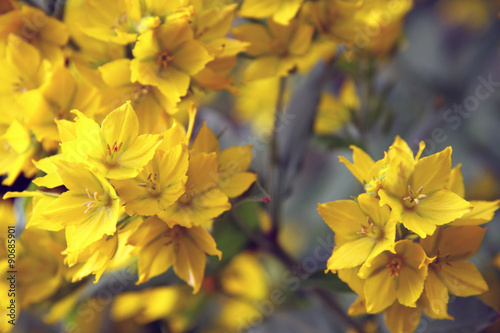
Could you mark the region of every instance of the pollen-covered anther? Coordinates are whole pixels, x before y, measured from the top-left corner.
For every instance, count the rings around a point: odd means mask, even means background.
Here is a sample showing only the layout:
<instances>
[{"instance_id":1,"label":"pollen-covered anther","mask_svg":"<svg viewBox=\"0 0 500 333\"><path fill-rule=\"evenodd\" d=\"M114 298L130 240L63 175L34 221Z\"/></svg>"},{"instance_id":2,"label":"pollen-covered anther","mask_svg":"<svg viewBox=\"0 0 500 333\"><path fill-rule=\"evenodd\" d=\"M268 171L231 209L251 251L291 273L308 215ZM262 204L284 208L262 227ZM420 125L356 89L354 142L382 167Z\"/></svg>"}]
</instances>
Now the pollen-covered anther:
<instances>
[{"instance_id":1,"label":"pollen-covered anther","mask_svg":"<svg viewBox=\"0 0 500 333\"><path fill-rule=\"evenodd\" d=\"M419 204L421 199L423 199L427 197L426 195L422 194L421 193L423 189L423 186L420 187L416 193L416 197L411 185L408 185L408 193L409 195L402 199L407 203L407 207L411 208L412 207Z\"/></svg>"},{"instance_id":2,"label":"pollen-covered anther","mask_svg":"<svg viewBox=\"0 0 500 333\"><path fill-rule=\"evenodd\" d=\"M169 63L173 61L173 57L166 48L162 51L157 53L156 56L156 64L161 68L165 68L167 67Z\"/></svg>"},{"instance_id":3,"label":"pollen-covered anther","mask_svg":"<svg viewBox=\"0 0 500 333\"><path fill-rule=\"evenodd\" d=\"M401 261L396 258L386 265L387 268L390 268L391 272L390 273L391 278L394 275L399 276L399 274L401 267Z\"/></svg>"}]
</instances>

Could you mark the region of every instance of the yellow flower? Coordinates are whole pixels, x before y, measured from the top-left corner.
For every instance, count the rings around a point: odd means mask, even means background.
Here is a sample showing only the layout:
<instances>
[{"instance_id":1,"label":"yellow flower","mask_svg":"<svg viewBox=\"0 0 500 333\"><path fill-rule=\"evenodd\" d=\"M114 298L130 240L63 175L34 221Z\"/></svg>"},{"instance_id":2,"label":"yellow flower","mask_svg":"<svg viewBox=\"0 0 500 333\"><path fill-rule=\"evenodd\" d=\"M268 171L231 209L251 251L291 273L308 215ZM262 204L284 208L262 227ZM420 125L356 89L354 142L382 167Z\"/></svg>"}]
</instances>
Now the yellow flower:
<instances>
[{"instance_id":1,"label":"yellow flower","mask_svg":"<svg viewBox=\"0 0 500 333\"><path fill-rule=\"evenodd\" d=\"M339 92L339 96L337 97L327 93L323 93L318 108L318 114L315 119L314 128L315 133L319 135L331 134L349 122L352 113L358 110L360 105L359 99L356 92L355 82L350 79L345 80Z\"/></svg>"},{"instance_id":2,"label":"yellow flower","mask_svg":"<svg viewBox=\"0 0 500 333\"><path fill-rule=\"evenodd\" d=\"M249 81L274 76L284 77L288 75L292 70L301 68L303 59L309 50L314 32L314 27L296 20L291 22L288 26L284 26L277 24L272 21L267 21L267 27L261 24L251 23L244 24L233 28L232 33L239 40L251 42L246 52L250 57L255 57L244 71L244 80Z\"/></svg>"},{"instance_id":3,"label":"yellow flower","mask_svg":"<svg viewBox=\"0 0 500 333\"><path fill-rule=\"evenodd\" d=\"M274 113L276 106L279 93L279 85L280 78L272 76L268 78L251 81L246 83L240 88L240 92L237 96L235 110L235 115L237 119L243 123L250 123L254 132L264 137L269 137L273 128L274 118ZM283 99L285 105L289 98L289 92L286 88Z\"/></svg>"},{"instance_id":4,"label":"yellow flower","mask_svg":"<svg viewBox=\"0 0 500 333\"><path fill-rule=\"evenodd\" d=\"M493 201L471 200L470 202L473 207L473 209L459 218L450 223L449 226L470 225L479 225L484 224L492 220L495 212L500 206L500 200ZM463 181L463 177L461 171L461 165L459 165L452 169L451 172L447 188L462 197L464 197L465 193Z\"/></svg>"},{"instance_id":5,"label":"yellow flower","mask_svg":"<svg viewBox=\"0 0 500 333\"><path fill-rule=\"evenodd\" d=\"M42 60L39 51L33 46L14 34L10 34L8 38L4 57L0 57L0 63L2 70L0 73L0 101L4 110L17 111L15 112L8 112L2 111L3 118L0 122L9 124L9 120L15 119L19 119L24 116L22 107L19 102L25 94L41 86L45 79L50 68L50 63L46 60Z\"/></svg>"},{"instance_id":6,"label":"yellow flower","mask_svg":"<svg viewBox=\"0 0 500 333\"><path fill-rule=\"evenodd\" d=\"M420 322L421 318L421 310L419 306L415 307L411 307L405 306L396 301L390 306L386 309L385 314L385 322L387 326L391 332L407 332L411 333L417 328Z\"/></svg>"},{"instance_id":7,"label":"yellow flower","mask_svg":"<svg viewBox=\"0 0 500 333\"><path fill-rule=\"evenodd\" d=\"M179 102L181 97L187 93L191 80L191 76L202 70L209 61L213 59L199 42L193 39L193 32L190 27L188 22L184 20L174 20L161 25L153 30L149 30L141 34L133 50L134 58L131 63L131 78L132 82L136 81L145 85L149 85L157 87L166 97L174 102Z\"/></svg>"},{"instance_id":8,"label":"yellow flower","mask_svg":"<svg viewBox=\"0 0 500 333\"><path fill-rule=\"evenodd\" d=\"M27 98L23 99L23 105L27 111L27 119L26 124L34 133L38 141L42 143L45 150L49 151L57 148L60 141L59 135L55 121L60 119L73 120L76 116L69 112L74 109L79 110L88 117L92 117L98 111L100 100L99 90L91 87L84 86L76 81L69 69L60 66L55 69L40 88L35 91Z\"/></svg>"},{"instance_id":9,"label":"yellow flower","mask_svg":"<svg viewBox=\"0 0 500 333\"><path fill-rule=\"evenodd\" d=\"M179 197L184 193L187 179L186 173L188 168L188 154L187 149L183 144L179 144L165 152L161 150L157 150L154 157L144 168L138 176L132 179L116 180L112 181L119 195L126 202L126 209L130 215L135 214L150 216L156 214L174 204Z\"/></svg>"},{"instance_id":10,"label":"yellow flower","mask_svg":"<svg viewBox=\"0 0 500 333\"><path fill-rule=\"evenodd\" d=\"M191 147L191 153L193 157L200 153L217 153L218 175L218 188L230 198L234 198L240 195L244 192L256 181L257 174L245 171L249 168L252 158L252 146L249 145L245 146L229 147L221 152L217 139L213 132L204 123L197 134Z\"/></svg>"},{"instance_id":11,"label":"yellow flower","mask_svg":"<svg viewBox=\"0 0 500 333\"><path fill-rule=\"evenodd\" d=\"M53 223L61 224L65 227L67 246L67 252L73 252L78 251L101 239L103 235L113 235L115 231L120 209L119 200L114 189L107 180L89 171L81 164L61 160L55 162L57 171L68 191L63 193L56 199L48 202L40 213L45 220L40 223L36 221L31 223L39 228L53 228Z\"/></svg>"},{"instance_id":12,"label":"yellow flower","mask_svg":"<svg viewBox=\"0 0 500 333\"><path fill-rule=\"evenodd\" d=\"M390 220L390 209L386 206L380 207L378 200L367 194L362 194L357 197L357 202L349 200L342 200L319 205L318 210L325 221L335 233L335 247L332 254L327 263L327 269L333 272L340 269L355 267L369 261L384 251L393 249L395 238L396 221Z\"/></svg>"},{"instance_id":13,"label":"yellow flower","mask_svg":"<svg viewBox=\"0 0 500 333\"><path fill-rule=\"evenodd\" d=\"M73 111L79 116L75 119L76 129L76 140L66 141L61 144L63 156L71 161L87 163L94 172L111 179L122 179L135 177L152 158L156 148L161 141L161 136L147 134L139 135L139 126L137 117L129 102L109 114L103 121L101 127L94 121L78 111Z\"/></svg>"},{"instance_id":14,"label":"yellow flower","mask_svg":"<svg viewBox=\"0 0 500 333\"><path fill-rule=\"evenodd\" d=\"M158 213L158 217L164 221L171 227L178 225L186 227L197 226L211 227L213 219L231 208L227 195L217 188L219 179L216 153L201 153L195 156L191 156L189 162L189 167L187 173L188 179L185 193L179 198L175 204L164 210Z\"/></svg>"},{"instance_id":15,"label":"yellow flower","mask_svg":"<svg viewBox=\"0 0 500 333\"><path fill-rule=\"evenodd\" d=\"M382 188L378 192L381 205L386 204L391 208L394 218L403 223L406 228L414 232L423 238L433 233L438 225L443 225L449 223L470 211L472 207L469 203L459 196L446 188L449 180L451 169L451 146L441 152L419 159L415 159L412 153L396 147L388 152L391 159L382 183Z\"/></svg>"},{"instance_id":16,"label":"yellow flower","mask_svg":"<svg viewBox=\"0 0 500 333\"><path fill-rule=\"evenodd\" d=\"M33 177L36 173L36 169L31 161L34 157L37 147L36 143L32 140L31 135L27 127L14 119L5 132L0 135L0 175L7 175L2 184L9 186L13 184L21 173L24 172L25 176L29 178Z\"/></svg>"},{"instance_id":17,"label":"yellow flower","mask_svg":"<svg viewBox=\"0 0 500 333\"><path fill-rule=\"evenodd\" d=\"M394 252L386 251L381 253L360 269L359 276L366 280L364 286L364 295L366 299L366 308L368 313L377 313L384 310L396 301L403 305L410 307L415 307L416 303L423 291L425 278L427 277L427 266L429 261L424 251L420 245L407 240L401 240L396 243Z\"/></svg>"},{"instance_id":18,"label":"yellow flower","mask_svg":"<svg viewBox=\"0 0 500 333\"><path fill-rule=\"evenodd\" d=\"M202 284L206 262L206 254L213 255L218 255L221 259L221 252L217 250L215 242L211 236L204 228L195 226L188 228L177 226L171 228L164 222L156 217L148 217L135 233L128 239L128 243L135 246L138 259L139 278L137 284L143 283L147 281L151 278L164 272L173 265L176 275L193 287L193 293L197 293Z\"/></svg>"},{"instance_id":19,"label":"yellow flower","mask_svg":"<svg viewBox=\"0 0 500 333\"><path fill-rule=\"evenodd\" d=\"M48 298L55 293L64 282L64 274L65 268L63 264L63 258L61 254L64 248L64 238L63 233L53 233L48 231L36 229L29 229L23 231L18 240L17 246L18 246L16 262L17 274L19 278L17 281L18 295L18 300L20 308L27 308L29 305L38 303Z\"/></svg>"},{"instance_id":20,"label":"yellow flower","mask_svg":"<svg viewBox=\"0 0 500 333\"><path fill-rule=\"evenodd\" d=\"M420 240L420 244L424 249L429 257L434 257L433 261L429 264L429 274L425 283L425 292L431 306L433 312L437 314L446 314L446 310L448 301L448 291L455 296L466 297L474 295L478 295L488 291L488 287L486 283L475 265L464 260L473 256L479 249L486 229L478 226L458 226L444 229L440 226L433 235Z\"/></svg>"},{"instance_id":21,"label":"yellow flower","mask_svg":"<svg viewBox=\"0 0 500 333\"><path fill-rule=\"evenodd\" d=\"M54 18L47 15L40 9L25 5L18 9L6 13L0 16L0 40L5 41L13 35L17 35L40 51L43 57L49 59L52 63L63 64L64 59L61 47L67 43L69 36L69 29L65 24Z\"/></svg>"},{"instance_id":22,"label":"yellow flower","mask_svg":"<svg viewBox=\"0 0 500 333\"><path fill-rule=\"evenodd\" d=\"M402 29L402 19L411 8L412 4L412 0L397 0L393 1L389 4L384 0L374 0L368 1L356 0L352 1L336 0L320 0L322 1L309 2L307 10L311 19L315 24L321 33L336 41L350 46L354 46L357 50L366 50L376 55L381 55L385 54L392 49L400 34Z\"/></svg>"},{"instance_id":23,"label":"yellow flower","mask_svg":"<svg viewBox=\"0 0 500 333\"><path fill-rule=\"evenodd\" d=\"M167 319L169 328L184 326L187 322L182 325L180 317L185 310L197 305L197 300L196 296L190 295L184 286L181 285L177 286L172 286L154 287L139 291L125 292L118 294L113 301L111 312L112 318L116 321L122 321L133 317L136 322L144 324L159 320ZM181 329L179 332L185 330Z\"/></svg>"},{"instance_id":24,"label":"yellow flower","mask_svg":"<svg viewBox=\"0 0 500 333\"><path fill-rule=\"evenodd\" d=\"M131 81L130 59L119 59L106 63L98 68L103 80L107 86L102 92L103 105L107 106L112 109L117 108L130 99L131 104L137 115L139 122L140 134L151 133L156 133L161 117L165 111L169 112L176 111L175 103L164 96L157 87L146 85Z\"/></svg>"},{"instance_id":25,"label":"yellow flower","mask_svg":"<svg viewBox=\"0 0 500 333\"><path fill-rule=\"evenodd\" d=\"M263 0L245 0L238 14L244 17L255 18L264 18L271 17L277 23L283 25L288 25L290 22L296 15L303 1L304 0L273 0L269 1Z\"/></svg>"},{"instance_id":26,"label":"yellow flower","mask_svg":"<svg viewBox=\"0 0 500 333\"><path fill-rule=\"evenodd\" d=\"M216 90L227 89L235 94L238 90L232 86L233 82L229 74L232 69L236 64L236 55L246 49L248 43L232 38L226 37L233 21L236 4L227 5L227 6L208 7L201 2L195 5L196 16L194 15L192 23L192 29L194 33L194 38L202 43L208 53L214 55L214 59L205 65L207 66L192 77L201 88Z\"/></svg>"}]
</instances>

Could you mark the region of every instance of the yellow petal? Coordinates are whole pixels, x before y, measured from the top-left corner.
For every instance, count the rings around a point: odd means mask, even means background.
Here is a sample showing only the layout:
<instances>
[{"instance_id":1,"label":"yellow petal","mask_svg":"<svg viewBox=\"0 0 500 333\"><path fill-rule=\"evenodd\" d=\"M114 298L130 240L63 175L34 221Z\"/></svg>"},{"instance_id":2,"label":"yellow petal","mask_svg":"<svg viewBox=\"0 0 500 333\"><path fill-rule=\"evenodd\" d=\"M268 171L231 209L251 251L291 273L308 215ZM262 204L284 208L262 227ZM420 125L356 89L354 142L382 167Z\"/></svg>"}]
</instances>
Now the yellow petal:
<instances>
[{"instance_id":1,"label":"yellow petal","mask_svg":"<svg viewBox=\"0 0 500 333\"><path fill-rule=\"evenodd\" d=\"M451 294L461 297L466 297L475 295L479 295L487 291L488 291L488 286L480 273L474 264L466 261L454 261L449 265L441 264L441 270L438 274L440 278L449 290Z\"/></svg>"},{"instance_id":2,"label":"yellow petal","mask_svg":"<svg viewBox=\"0 0 500 333\"><path fill-rule=\"evenodd\" d=\"M375 247L376 241L369 237L361 237L361 238L336 246L331 256L328 261L327 266L328 270L334 272L340 269L348 268L352 268L363 264L370 254Z\"/></svg>"},{"instance_id":3,"label":"yellow petal","mask_svg":"<svg viewBox=\"0 0 500 333\"><path fill-rule=\"evenodd\" d=\"M195 138L191 147L192 154L194 156L200 153L213 153L211 152L219 153L220 150L217 138L211 130L206 126L206 122L203 122L202 126L198 132Z\"/></svg>"},{"instance_id":4,"label":"yellow petal","mask_svg":"<svg viewBox=\"0 0 500 333\"><path fill-rule=\"evenodd\" d=\"M480 248L486 229L478 226L460 226L448 228L442 231L439 238L438 248L441 256L446 256L447 261L463 260L472 257Z\"/></svg>"},{"instance_id":5,"label":"yellow petal","mask_svg":"<svg viewBox=\"0 0 500 333\"><path fill-rule=\"evenodd\" d=\"M199 248L196 245L190 238L183 238L182 242L179 245L174 266L175 274L185 281L191 286L193 287L193 293L197 293L201 286L203 279L206 262L206 254Z\"/></svg>"},{"instance_id":6,"label":"yellow petal","mask_svg":"<svg viewBox=\"0 0 500 333\"><path fill-rule=\"evenodd\" d=\"M103 81L109 86L114 88L116 87L120 87L124 85L131 84L131 80L130 59L119 59L107 63L99 67L98 69L102 76Z\"/></svg>"},{"instance_id":7,"label":"yellow petal","mask_svg":"<svg viewBox=\"0 0 500 333\"><path fill-rule=\"evenodd\" d=\"M431 313L435 317L447 317L447 308L449 299L449 295L447 287L443 283L433 269L429 269L429 272L425 282L425 290L424 292L425 302L428 306L427 312Z\"/></svg>"},{"instance_id":8,"label":"yellow petal","mask_svg":"<svg viewBox=\"0 0 500 333\"><path fill-rule=\"evenodd\" d=\"M239 196L249 189L251 185L255 182L257 178L257 174L249 172L242 172L235 174L228 177L220 177L219 182L219 186L220 190L230 198L234 198Z\"/></svg>"},{"instance_id":9,"label":"yellow petal","mask_svg":"<svg viewBox=\"0 0 500 333\"><path fill-rule=\"evenodd\" d=\"M239 15L244 17L257 18L262 18L270 16L277 12L280 8L281 1L272 1L272 2L261 0L247 0L244 1L238 14ZM284 12L285 16L286 16L286 11Z\"/></svg>"},{"instance_id":10,"label":"yellow petal","mask_svg":"<svg viewBox=\"0 0 500 333\"><path fill-rule=\"evenodd\" d=\"M280 6L278 11L274 12L273 19L276 22L283 25L288 25L291 19L295 17L301 5L303 0L294 0L288 1L284 0L286 1L281 1Z\"/></svg>"},{"instance_id":11,"label":"yellow petal","mask_svg":"<svg viewBox=\"0 0 500 333\"><path fill-rule=\"evenodd\" d=\"M252 159L252 148L251 144L246 146L236 146L230 147L222 151L218 156L218 163L220 167L220 170L224 171L231 175L237 173L246 171L250 166Z\"/></svg>"},{"instance_id":12,"label":"yellow petal","mask_svg":"<svg viewBox=\"0 0 500 333\"><path fill-rule=\"evenodd\" d=\"M460 218L452 222L450 225L456 226L467 225L480 225L486 223L490 221L494 218L494 214L496 210L500 207L500 199L495 201L469 201L473 207L471 211L465 214Z\"/></svg>"},{"instance_id":13,"label":"yellow petal","mask_svg":"<svg viewBox=\"0 0 500 333\"><path fill-rule=\"evenodd\" d=\"M465 191L464 187L463 176L461 170L461 163L451 170L449 181L446 187L446 188L462 197L466 196L465 195Z\"/></svg>"},{"instance_id":14,"label":"yellow petal","mask_svg":"<svg viewBox=\"0 0 500 333\"><path fill-rule=\"evenodd\" d=\"M336 235L340 235L344 238L349 239L355 239L360 236L356 233L361 230L360 223L365 223L366 219L366 216L355 201L347 200L340 200L337 201L318 205L318 212L331 229L335 232Z\"/></svg>"},{"instance_id":15,"label":"yellow petal","mask_svg":"<svg viewBox=\"0 0 500 333\"><path fill-rule=\"evenodd\" d=\"M268 32L264 25L250 23L246 24L240 25L232 29L232 33L236 39L243 41L249 42L251 43L246 52L251 56L260 56L266 53L270 52L270 45L272 41L271 37ZM265 6L271 7L267 2Z\"/></svg>"},{"instance_id":16,"label":"yellow petal","mask_svg":"<svg viewBox=\"0 0 500 333\"><path fill-rule=\"evenodd\" d=\"M388 308L385 312L385 322L387 326L391 332L414 332L417 328L419 324L421 317L421 312L419 308L409 307L402 305L395 301L394 304Z\"/></svg>"},{"instance_id":17,"label":"yellow petal","mask_svg":"<svg viewBox=\"0 0 500 333\"><path fill-rule=\"evenodd\" d=\"M7 61L8 61L10 65L14 67L19 74L17 75L24 75L30 77L34 76L37 72L40 65L41 59L39 52L35 47L30 44L26 42L21 38L11 33L8 37L8 42L6 52Z\"/></svg>"},{"instance_id":18,"label":"yellow petal","mask_svg":"<svg viewBox=\"0 0 500 333\"><path fill-rule=\"evenodd\" d=\"M448 190L440 190L427 196L427 198L422 199L416 207L415 212L430 222L438 225L442 225L450 222L457 218L461 217L472 209L470 203L460 197L456 194Z\"/></svg>"},{"instance_id":19,"label":"yellow petal","mask_svg":"<svg viewBox=\"0 0 500 333\"><path fill-rule=\"evenodd\" d=\"M442 189L448 185L451 167L451 156L452 150L450 146L443 151L423 158L417 161L414 169L412 182L411 184L413 189L416 190L423 186L423 193L426 194L433 191Z\"/></svg>"},{"instance_id":20,"label":"yellow petal","mask_svg":"<svg viewBox=\"0 0 500 333\"><path fill-rule=\"evenodd\" d=\"M371 169L375 163L371 157L361 149L355 146L349 146L353 151L353 163L349 162L345 157L339 156L340 162L344 163L349 170L358 180L362 185L366 182L371 180L368 175L369 175Z\"/></svg>"},{"instance_id":21,"label":"yellow petal","mask_svg":"<svg viewBox=\"0 0 500 333\"><path fill-rule=\"evenodd\" d=\"M396 299L396 290L397 286L395 276L390 277L390 272L384 268L374 274L370 275L368 279L365 281L364 290L366 301L366 308L368 313L379 313L391 305Z\"/></svg>"},{"instance_id":22,"label":"yellow petal","mask_svg":"<svg viewBox=\"0 0 500 333\"><path fill-rule=\"evenodd\" d=\"M120 144L122 142L125 148L132 142L130 141L137 137L139 133L139 122L136 114L129 102L126 102L125 104L111 112L103 121L101 126L104 139L107 144L112 147L114 143Z\"/></svg>"},{"instance_id":23,"label":"yellow petal","mask_svg":"<svg viewBox=\"0 0 500 333\"><path fill-rule=\"evenodd\" d=\"M213 59L213 56L210 56L203 46L198 42L193 40L185 42L176 52L173 59L172 64L184 72L190 75L194 75L203 69L207 63Z\"/></svg>"}]
</instances>

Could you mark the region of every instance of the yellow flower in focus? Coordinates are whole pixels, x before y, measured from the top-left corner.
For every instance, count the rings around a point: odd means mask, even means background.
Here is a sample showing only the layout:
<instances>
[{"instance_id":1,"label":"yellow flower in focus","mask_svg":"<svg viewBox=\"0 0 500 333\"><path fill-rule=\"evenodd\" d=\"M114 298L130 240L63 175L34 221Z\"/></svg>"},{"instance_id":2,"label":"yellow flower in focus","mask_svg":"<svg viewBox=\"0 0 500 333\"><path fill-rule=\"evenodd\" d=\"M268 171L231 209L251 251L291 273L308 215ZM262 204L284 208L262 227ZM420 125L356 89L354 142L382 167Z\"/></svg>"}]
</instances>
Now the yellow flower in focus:
<instances>
[{"instance_id":1,"label":"yellow flower in focus","mask_svg":"<svg viewBox=\"0 0 500 333\"><path fill-rule=\"evenodd\" d=\"M132 82L136 81L144 85L149 85L157 87L166 97L174 102L179 102L181 97L185 95L188 91L192 76L202 70L209 61L213 59L199 42L193 39L193 32L190 27L188 22L184 20L174 20L161 25L153 30L149 30L141 34L133 50L133 54L135 58L131 61L131 78Z\"/></svg>"},{"instance_id":2,"label":"yellow flower in focus","mask_svg":"<svg viewBox=\"0 0 500 333\"><path fill-rule=\"evenodd\" d=\"M349 200L342 200L319 205L318 210L325 221L335 233L335 247L332 254L327 263L327 269L334 272L340 269L351 268L361 265L368 262L382 252L388 250L392 250L394 246L395 238L396 221L390 219L390 211L387 206L381 207L378 200L367 194L362 194L357 197L357 202Z\"/></svg>"},{"instance_id":3,"label":"yellow flower in focus","mask_svg":"<svg viewBox=\"0 0 500 333\"><path fill-rule=\"evenodd\" d=\"M142 224L136 232L128 240L128 244L135 246L136 248L135 252L138 256L138 262L139 278L136 284L141 284L158 275L164 272L172 266L177 276L188 283L193 289L193 293L198 292L202 284L206 262L206 254L219 256L221 259L221 252L217 250L215 242L212 237L204 228L195 226L188 228L177 226L171 228L164 222L156 217L149 217Z\"/></svg>"},{"instance_id":4,"label":"yellow flower in focus","mask_svg":"<svg viewBox=\"0 0 500 333\"><path fill-rule=\"evenodd\" d=\"M283 26L271 21L267 21L267 27L261 24L251 23L240 25L232 29L233 36L242 41L251 42L246 52L250 57L255 57L244 71L244 80L248 81L275 76L283 77L286 76L295 69L301 69L303 60L309 51L314 31L313 27L298 20L290 22L289 26Z\"/></svg>"},{"instance_id":5,"label":"yellow flower in focus","mask_svg":"<svg viewBox=\"0 0 500 333\"><path fill-rule=\"evenodd\" d=\"M420 244L424 249L429 257L434 257L433 261L429 264L428 275L425 284L425 293L431 307L432 311L438 315L442 314L446 314L446 310L448 301L448 291L453 295L463 297L481 294L489 290L486 283L475 265L464 260L473 256L479 249L486 229L478 226L458 226L444 229L440 226L433 235L420 240Z\"/></svg>"},{"instance_id":6,"label":"yellow flower in focus","mask_svg":"<svg viewBox=\"0 0 500 333\"><path fill-rule=\"evenodd\" d=\"M293 18L297 15L303 0L273 0L269 1L263 0L245 0L242 5L240 11L237 13L241 16L251 18L265 18L270 17L277 23L283 25L288 25Z\"/></svg>"},{"instance_id":7,"label":"yellow flower in focus","mask_svg":"<svg viewBox=\"0 0 500 333\"><path fill-rule=\"evenodd\" d=\"M78 111L73 111L79 116L75 119L76 129L76 140L63 141L61 146L64 157L71 161L87 163L94 172L111 179L122 179L135 177L152 158L156 149L162 138L158 135L147 134L139 135L139 126L137 117L129 102L109 114L103 121L101 127L94 121Z\"/></svg>"},{"instance_id":8,"label":"yellow flower in focus","mask_svg":"<svg viewBox=\"0 0 500 333\"><path fill-rule=\"evenodd\" d=\"M131 215L136 214L150 216L156 214L174 204L179 197L184 193L187 179L186 173L188 168L188 154L187 149L183 144L179 144L165 152L161 150L157 150L153 158L136 177L132 179L116 180L112 181L121 199L125 200L127 212Z\"/></svg>"},{"instance_id":9,"label":"yellow flower in focus","mask_svg":"<svg viewBox=\"0 0 500 333\"><path fill-rule=\"evenodd\" d=\"M472 209L470 203L451 191L446 189L449 180L451 169L451 146L441 152L416 160L411 152L395 147L389 153L391 159L382 183L382 188L378 191L381 205L386 204L391 208L394 218L403 223L405 227L414 232L423 238L434 233L436 226L449 223L456 219L461 217Z\"/></svg>"},{"instance_id":10,"label":"yellow flower in focus","mask_svg":"<svg viewBox=\"0 0 500 333\"><path fill-rule=\"evenodd\" d=\"M397 242L394 249L394 253L389 251L383 252L361 268L358 275L365 280L364 289L364 293L366 300L366 308L368 313L377 313L382 311L391 305L396 301L403 305L414 308L424 288L424 282L427 276L427 272L429 260L421 246L408 240L402 240Z\"/></svg>"},{"instance_id":11,"label":"yellow flower in focus","mask_svg":"<svg viewBox=\"0 0 500 333\"><path fill-rule=\"evenodd\" d=\"M358 110L360 106L360 102L356 92L355 82L350 79L345 80L339 92L339 96L337 97L327 93L322 94L318 108L318 114L315 119L314 126L314 132L319 135L324 135L331 134L349 122L352 113Z\"/></svg>"},{"instance_id":12,"label":"yellow flower in focus","mask_svg":"<svg viewBox=\"0 0 500 333\"><path fill-rule=\"evenodd\" d=\"M29 222L38 228L50 230L54 228L54 223L64 225L66 234L67 252L73 252L78 251L101 239L103 235L113 235L116 229L120 206L115 190L107 180L89 171L81 164L61 160L56 162L57 171L68 191L63 193L56 199L48 202L40 213L45 220Z\"/></svg>"}]
</instances>

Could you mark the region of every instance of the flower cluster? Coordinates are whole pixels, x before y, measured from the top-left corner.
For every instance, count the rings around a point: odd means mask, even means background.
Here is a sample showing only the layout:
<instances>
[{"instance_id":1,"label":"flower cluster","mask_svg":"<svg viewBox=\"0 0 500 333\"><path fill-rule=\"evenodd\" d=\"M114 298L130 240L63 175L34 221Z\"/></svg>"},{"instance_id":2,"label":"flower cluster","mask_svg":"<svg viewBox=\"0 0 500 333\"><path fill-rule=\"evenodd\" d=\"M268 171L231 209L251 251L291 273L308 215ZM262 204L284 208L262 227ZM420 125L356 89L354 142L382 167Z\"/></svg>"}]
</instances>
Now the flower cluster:
<instances>
[{"instance_id":1,"label":"flower cluster","mask_svg":"<svg viewBox=\"0 0 500 333\"><path fill-rule=\"evenodd\" d=\"M361 149L353 146L353 163L341 156L341 160L364 187L365 191L354 200L344 200L320 204L318 210L325 221L335 233L335 247L327 265L327 271L335 272L360 296L348 311L350 315L385 312L387 326L394 332L407 332L415 330L418 325L422 311L429 317L437 319L453 319L447 312L449 294L462 297L482 294L489 289L475 265L465 260L474 255L479 249L486 229L479 226L493 219L494 212L500 205L500 201L465 201L464 188L460 165L452 168L451 159L451 147L426 157L420 157L426 145L422 142L415 156L405 141L397 136L382 160L375 161Z\"/></svg>"},{"instance_id":2,"label":"flower cluster","mask_svg":"<svg viewBox=\"0 0 500 333\"><path fill-rule=\"evenodd\" d=\"M183 126L174 122L171 128L159 134L140 134L139 121L129 102L107 115L100 125L79 111L72 111L78 116L73 122L65 120L57 121L61 140L61 153L40 160L35 165L47 175L35 179L34 183L47 189L35 192L7 193L5 197L34 196L33 213L27 224L28 229L32 227L55 231L64 229L67 244L65 260L69 267L79 267L73 271L72 280L77 281L90 274L95 274L97 283L101 274L116 261L126 261L127 257L138 257L139 279L137 283L142 283L164 272L172 265L178 276L193 286L195 292L199 290L204 275L205 254L222 256L208 230L212 228L213 219L231 208L229 198L240 196L255 180L257 175L245 171L250 165L252 152L250 147L233 147L220 152L216 137L206 126L202 126L189 149L190 131L186 132ZM56 189L63 185L67 190L61 193ZM122 236L127 240L121 247L119 240Z\"/></svg>"}]
</instances>

